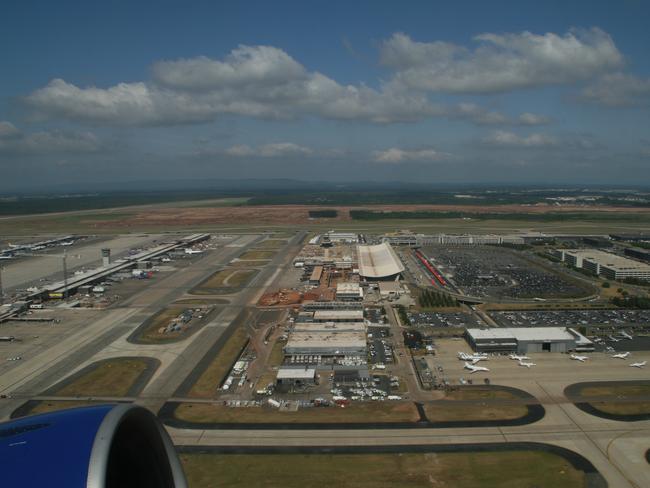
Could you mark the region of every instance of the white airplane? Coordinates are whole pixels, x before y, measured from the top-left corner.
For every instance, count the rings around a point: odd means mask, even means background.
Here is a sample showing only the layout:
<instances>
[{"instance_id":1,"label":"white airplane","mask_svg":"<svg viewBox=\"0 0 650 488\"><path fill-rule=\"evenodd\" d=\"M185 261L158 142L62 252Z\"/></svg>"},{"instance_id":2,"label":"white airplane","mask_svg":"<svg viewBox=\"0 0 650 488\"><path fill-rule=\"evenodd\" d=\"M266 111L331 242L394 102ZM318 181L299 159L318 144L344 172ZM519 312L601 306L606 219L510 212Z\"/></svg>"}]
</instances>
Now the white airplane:
<instances>
[{"instance_id":1,"label":"white airplane","mask_svg":"<svg viewBox=\"0 0 650 488\"><path fill-rule=\"evenodd\" d=\"M470 370L470 374L477 372L485 372L489 371L489 369L485 367L475 366L471 364L466 361L464 364L464 368Z\"/></svg>"},{"instance_id":2,"label":"white airplane","mask_svg":"<svg viewBox=\"0 0 650 488\"><path fill-rule=\"evenodd\" d=\"M620 335L626 339L631 340L633 339L633 336L624 331L622 331L621 330Z\"/></svg>"},{"instance_id":3,"label":"white airplane","mask_svg":"<svg viewBox=\"0 0 650 488\"><path fill-rule=\"evenodd\" d=\"M624 352L626 353L621 353L615 354L610 357L614 358L625 359L630 355L630 352Z\"/></svg>"},{"instance_id":4,"label":"white airplane","mask_svg":"<svg viewBox=\"0 0 650 488\"><path fill-rule=\"evenodd\" d=\"M72 241L65 241L60 243L61 246L71 246L75 243Z\"/></svg>"},{"instance_id":5,"label":"white airplane","mask_svg":"<svg viewBox=\"0 0 650 488\"><path fill-rule=\"evenodd\" d=\"M530 358L526 356L525 355L521 356L515 354L511 354L507 357L512 360L521 361L526 360L530 360Z\"/></svg>"},{"instance_id":6,"label":"white airplane","mask_svg":"<svg viewBox=\"0 0 650 488\"><path fill-rule=\"evenodd\" d=\"M197 250L186 248L185 251L186 254L200 254L204 252L201 250Z\"/></svg>"},{"instance_id":7,"label":"white airplane","mask_svg":"<svg viewBox=\"0 0 650 488\"><path fill-rule=\"evenodd\" d=\"M615 342L619 342L619 339L616 338L611 335L608 336L608 337L610 341Z\"/></svg>"},{"instance_id":8,"label":"white airplane","mask_svg":"<svg viewBox=\"0 0 650 488\"><path fill-rule=\"evenodd\" d=\"M642 368L646 366L647 362L648 361L641 361L643 362L633 363L629 365L631 367Z\"/></svg>"},{"instance_id":9,"label":"white airplane","mask_svg":"<svg viewBox=\"0 0 650 488\"><path fill-rule=\"evenodd\" d=\"M587 356L583 356L572 354L570 355L570 359L575 360L582 362L583 362L589 358Z\"/></svg>"},{"instance_id":10,"label":"white airplane","mask_svg":"<svg viewBox=\"0 0 650 488\"><path fill-rule=\"evenodd\" d=\"M518 363L519 366L525 367L529 368L533 366L536 366L536 364L531 362L525 362L520 360Z\"/></svg>"},{"instance_id":11,"label":"white airplane","mask_svg":"<svg viewBox=\"0 0 650 488\"><path fill-rule=\"evenodd\" d=\"M486 354L477 353L475 354L468 354L463 352L459 352L458 355L458 359L465 361L470 361L474 364L475 364L479 361L483 360L487 361L488 359Z\"/></svg>"}]
</instances>

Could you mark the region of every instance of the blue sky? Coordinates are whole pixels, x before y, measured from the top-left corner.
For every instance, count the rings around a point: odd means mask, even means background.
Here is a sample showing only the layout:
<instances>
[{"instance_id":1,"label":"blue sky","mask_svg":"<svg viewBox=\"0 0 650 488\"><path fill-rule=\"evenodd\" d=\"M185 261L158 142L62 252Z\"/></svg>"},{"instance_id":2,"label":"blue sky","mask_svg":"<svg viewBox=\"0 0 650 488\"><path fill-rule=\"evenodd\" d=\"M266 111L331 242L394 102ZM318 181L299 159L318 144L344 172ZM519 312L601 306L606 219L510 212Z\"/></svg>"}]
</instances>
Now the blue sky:
<instances>
[{"instance_id":1,"label":"blue sky","mask_svg":"<svg viewBox=\"0 0 650 488\"><path fill-rule=\"evenodd\" d=\"M83 183L186 178L288 178L336 181L352 180L490 183L637 183L650 180L650 78L648 4L642 1L450 2L20 2L5 2L0 22L0 140L0 191L59 183Z\"/></svg>"}]
</instances>

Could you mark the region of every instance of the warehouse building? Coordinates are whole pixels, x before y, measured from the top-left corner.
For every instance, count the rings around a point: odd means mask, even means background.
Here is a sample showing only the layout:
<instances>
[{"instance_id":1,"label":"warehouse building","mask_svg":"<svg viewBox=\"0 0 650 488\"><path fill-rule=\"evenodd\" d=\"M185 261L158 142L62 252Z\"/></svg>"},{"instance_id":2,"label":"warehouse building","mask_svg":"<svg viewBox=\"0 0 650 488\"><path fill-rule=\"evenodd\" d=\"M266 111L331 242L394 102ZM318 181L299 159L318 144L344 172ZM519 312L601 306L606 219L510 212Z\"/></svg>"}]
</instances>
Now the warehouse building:
<instances>
[{"instance_id":1,"label":"warehouse building","mask_svg":"<svg viewBox=\"0 0 650 488\"><path fill-rule=\"evenodd\" d=\"M277 372L276 383L279 386L307 386L316 384L317 382L316 367L303 366L305 367L280 367Z\"/></svg>"},{"instance_id":2,"label":"warehouse building","mask_svg":"<svg viewBox=\"0 0 650 488\"><path fill-rule=\"evenodd\" d=\"M319 356L322 358L340 358L348 356L361 357L366 357L366 336L364 332L335 332L299 331L291 334L284 348L285 355L290 356Z\"/></svg>"},{"instance_id":3,"label":"warehouse building","mask_svg":"<svg viewBox=\"0 0 650 488\"><path fill-rule=\"evenodd\" d=\"M339 323L331 322L295 322L293 328L294 332L366 332L366 326L364 322L337 322Z\"/></svg>"},{"instance_id":4,"label":"warehouse building","mask_svg":"<svg viewBox=\"0 0 650 488\"><path fill-rule=\"evenodd\" d=\"M517 328L467 329L466 338L471 347L478 352L517 353L522 354L542 352L594 351L594 346L592 342L574 329L559 327L548 327L528 328Z\"/></svg>"},{"instance_id":5,"label":"warehouse building","mask_svg":"<svg viewBox=\"0 0 650 488\"><path fill-rule=\"evenodd\" d=\"M405 269L392 247L386 242L376 245L361 245L357 246L359 275L367 279L376 280L392 280L399 276Z\"/></svg>"},{"instance_id":6,"label":"warehouse building","mask_svg":"<svg viewBox=\"0 0 650 488\"><path fill-rule=\"evenodd\" d=\"M310 276L309 280L309 284L312 285L316 286L320 284L320 282L323 272L323 267L321 266L315 266Z\"/></svg>"}]
</instances>

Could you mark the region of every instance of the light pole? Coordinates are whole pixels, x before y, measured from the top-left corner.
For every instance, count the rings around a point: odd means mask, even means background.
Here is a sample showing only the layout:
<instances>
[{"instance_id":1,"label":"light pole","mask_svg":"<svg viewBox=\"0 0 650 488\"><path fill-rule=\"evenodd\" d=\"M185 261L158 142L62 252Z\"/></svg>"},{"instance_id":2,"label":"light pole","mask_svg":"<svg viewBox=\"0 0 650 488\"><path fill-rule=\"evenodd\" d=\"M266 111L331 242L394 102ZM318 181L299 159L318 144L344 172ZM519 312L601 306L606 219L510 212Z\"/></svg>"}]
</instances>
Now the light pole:
<instances>
[{"instance_id":1,"label":"light pole","mask_svg":"<svg viewBox=\"0 0 650 488\"><path fill-rule=\"evenodd\" d=\"M0 262L0 305L4 304L4 289L2 283L2 276L3 270L3 266Z\"/></svg>"},{"instance_id":2,"label":"light pole","mask_svg":"<svg viewBox=\"0 0 650 488\"><path fill-rule=\"evenodd\" d=\"M64 285L63 299L66 299L68 296L68 281L67 258L68 258L67 249L64 250L62 255L48 254L30 254L29 256L45 257L54 258L62 258L63 277ZM81 255L73 255L74 257L81 258Z\"/></svg>"}]
</instances>

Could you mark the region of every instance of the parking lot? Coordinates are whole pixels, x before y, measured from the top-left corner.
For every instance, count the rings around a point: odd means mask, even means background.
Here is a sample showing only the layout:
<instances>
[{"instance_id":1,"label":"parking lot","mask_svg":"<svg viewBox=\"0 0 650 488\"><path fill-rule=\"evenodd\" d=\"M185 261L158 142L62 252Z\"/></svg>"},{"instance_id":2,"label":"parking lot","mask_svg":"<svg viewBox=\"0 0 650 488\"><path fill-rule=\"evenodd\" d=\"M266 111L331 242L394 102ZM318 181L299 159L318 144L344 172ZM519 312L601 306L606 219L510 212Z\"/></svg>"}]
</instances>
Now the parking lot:
<instances>
[{"instance_id":1,"label":"parking lot","mask_svg":"<svg viewBox=\"0 0 650 488\"><path fill-rule=\"evenodd\" d=\"M373 335L374 338L368 339L368 350L370 357L370 362L376 364L388 364L392 363L394 359L393 352L393 348L392 344L388 339Z\"/></svg>"},{"instance_id":2,"label":"parking lot","mask_svg":"<svg viewBox=\"0 0 650 488\"><path fill-rule=\"evenodd\" d=\"M408 312L407 314L412 326L417 327L478 327L486 325L476 316L468 313L461 312L453 313L431 312Z\"/></svg>"},{"instance_id":3,"label":"parking lot","mask_svg":"<svg viewBox=\"0 0 650 488\"><path fill-rule=\"evenodd\" d=\"M490 246L454 247L431 246L423 249L423 253L430 259L443 275L465 294L478 297L513 298L568 298L588 295L588 291L568 277L561 276L554 271L546 269L528 260L523 254L516 251Z\"/></svg>"},{"instance_id":4,"label":"parking lot","mask_svg":"<svg viewBox=\"0 0 650 488\"><path fill-rule=\"evenodd\" d=\"M368 320L370 323L377 324L385 324L385 316L383 312L382 308L364 308L364 318Z\"/></svg>"},{"instance_id":5,"label":"parking lot","mask_svg":"<svg viewBox=\"0 0 650 488\"><path fill-rule=\"evenodd\" d=\"M350 400L357 401L396 399L398 398L391 396L391 391L399 388L399 379L397 376L373 375L369 378L364 379L348 375L346 376L341 374L334 377L334 383L330 392L336 397L344 397Z\"/></svg>"},{"instance_id":6,"label":"parking lot","mask_svg":"<svg viewBox=\"0 0 650 488\"><path fill-rule=\"evenodd\" d=\"M549 326L574 327L596 325L607 325L618 326L650 324L650 310L568 310L546 311L509 311L489 312L490 317L501 326L508 327Z\"/></svg>"}]
</instances>

